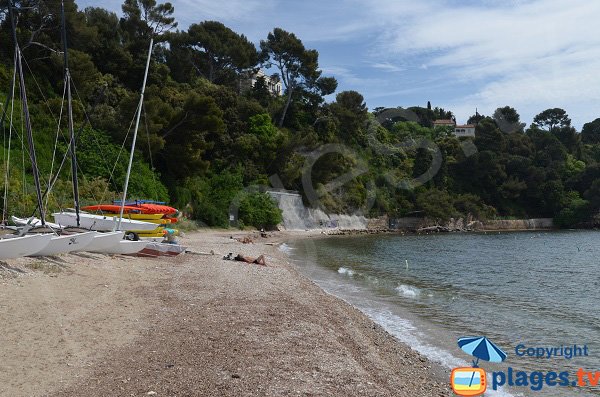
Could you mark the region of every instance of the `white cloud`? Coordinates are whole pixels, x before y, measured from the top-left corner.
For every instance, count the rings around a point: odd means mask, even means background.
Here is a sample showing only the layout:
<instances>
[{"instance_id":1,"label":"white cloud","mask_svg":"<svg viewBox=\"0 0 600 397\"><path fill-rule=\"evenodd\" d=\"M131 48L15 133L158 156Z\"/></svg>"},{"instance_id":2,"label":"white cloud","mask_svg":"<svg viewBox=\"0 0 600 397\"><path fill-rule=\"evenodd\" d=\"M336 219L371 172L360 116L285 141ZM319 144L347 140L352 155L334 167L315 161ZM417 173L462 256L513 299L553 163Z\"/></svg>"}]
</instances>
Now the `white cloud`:
<instances>
[{"instance_id":1,"label":"white cloud","mask_svg":"<svg viewBox=\"0 0 600 397\"><path fill-rule=\"evenodd\" d=\"M468 118L478 103L493 110L496 106L508 104L516 107L525 116L529 117L548 107L561 106L571 110L574 121L580 123L588 120L600 96L594 88L600 86L600 74L596 72L600 66L600 29L596 19L600 12L600 3L581 0L564 1L554 0L501 3L488 2L485 6L454 6L442 1L425 1L408 13L403 2L374 0L369 3L372 11L371 19L379 22L382 28L373 57L394 55L414 59L416 68L425 66L429 71L448 75L458 83L476 87L470 94L447 107L469 109Z\"/></svg>"},{"instance_id":2,"label":"white cloud","mask_svg":"<svg viewBox=\"0 0 600 397\"><path fill-rule=\"evenodd\" d=\"M600 11L600 2L587 0L487 0L481 1L451 0L340 0L333 2L310 0L291 2L280 0L233 0L216 2L212 0L174 0L173 4L181 27L207 19L217 19L256 42L277 26L296 33L309 47L320 49L325 74L333 74L341 80L340 89L358 89L368 98L387 98L392 102L394 95L408 95L417 101L422 99L443 100L434 97L440 82L444 82L445 107L455 109L460 118L470 116L476 106L490 113L498 106L510 105L517 108L526 121L547 107L564 106L578 126L600 115L595 114L599 96L595 89L600 85L600 25L596 22ZM451 99L453 83L458 93ZM103 6L112 5L115 0L108 0ZM422 93L430 98L419 98L419 89ZM91 0L80 0L84 4Z\"/></svg>"},{"instance_id":3,"label":"white cloud","mask_svg":"<svg viewBox=\"0 0 600 397\"><path fill-rule=\"evenodd\" d=\"M388 72L400 72L406 69L400 67L389 62L376 62L369 65L373 68Z\"/></svg>"}]
</instances>

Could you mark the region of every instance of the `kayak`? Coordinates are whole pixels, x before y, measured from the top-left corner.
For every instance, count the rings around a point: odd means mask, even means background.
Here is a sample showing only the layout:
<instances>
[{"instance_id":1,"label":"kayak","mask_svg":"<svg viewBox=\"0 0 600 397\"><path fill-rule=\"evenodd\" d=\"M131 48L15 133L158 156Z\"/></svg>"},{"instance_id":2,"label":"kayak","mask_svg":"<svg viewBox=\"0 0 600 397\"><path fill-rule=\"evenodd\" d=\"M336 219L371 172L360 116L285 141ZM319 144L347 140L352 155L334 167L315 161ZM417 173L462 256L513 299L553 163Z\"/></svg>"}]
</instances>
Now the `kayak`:
<instances>
[{"instance_id":1,"label":"kayak","mask_svg":"<svg viewBox=\"0 0 600 397\"><path fill-rule=\"evenodd\" d=\"M123 219L132 219L157 224L170 224L171 222L170 218L162 218L163 214L141 214L137 213L137 214L128 213L123 215ZM118 213L114 214L110 213L107 213L106 216L115 217L119 217Z\"/></svg>"},{"instance_id":2,"label":"kayak","mask_svg":"<svg viewBox=\"0 0 600 397\"><path fill-rule=\"evenodd\" d=\"M80 208L85 211L101 211L111 213L120 213L121 206L117 205L107 204L101 204L97 205L93 205ZM138 213L140 212L140 208L133 206L124 206L124 213L136 212Z\"/></svg>"}]
</instances>

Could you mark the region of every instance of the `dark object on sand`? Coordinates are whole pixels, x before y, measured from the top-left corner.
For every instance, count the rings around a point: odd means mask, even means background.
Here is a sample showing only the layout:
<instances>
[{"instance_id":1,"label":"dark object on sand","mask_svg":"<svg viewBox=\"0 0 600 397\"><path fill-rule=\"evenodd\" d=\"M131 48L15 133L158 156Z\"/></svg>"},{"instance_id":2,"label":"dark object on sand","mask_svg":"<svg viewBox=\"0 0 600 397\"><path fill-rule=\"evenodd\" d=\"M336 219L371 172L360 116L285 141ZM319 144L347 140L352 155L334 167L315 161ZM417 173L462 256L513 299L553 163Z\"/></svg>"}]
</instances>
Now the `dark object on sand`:
<instances>
[{"instance_id":1,"label":"dark object on sand","mask_svg":"<svg viewBox=\"0 0 600 397\"><path fill-rule=\"evenodd\" d=\"M264 266L266 266L266 261L264 255L260 255L258 258L254 259L250 257L245 257L240 254L238 254L234 259L234 260L252 264L256 264Z\"/></svg>"}]
</instances>

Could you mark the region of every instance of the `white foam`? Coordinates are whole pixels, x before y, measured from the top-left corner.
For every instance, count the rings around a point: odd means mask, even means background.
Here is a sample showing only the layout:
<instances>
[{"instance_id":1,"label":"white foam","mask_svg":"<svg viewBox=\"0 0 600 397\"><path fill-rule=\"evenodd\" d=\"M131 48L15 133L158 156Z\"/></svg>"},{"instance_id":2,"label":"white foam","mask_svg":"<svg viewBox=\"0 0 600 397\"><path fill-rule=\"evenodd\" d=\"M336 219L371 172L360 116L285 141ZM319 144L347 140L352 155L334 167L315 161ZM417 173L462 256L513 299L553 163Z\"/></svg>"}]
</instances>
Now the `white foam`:
<instances>
[{"instance_id":1,"label":"white foam","mask_svg":"<svg viewBox=\"0 0 600 397\"><path fill-rule=\"evenodd\" d=\"M472 364L464 360L456 357L447 351L431 345L424 342L422 333L408 320L400 317L386 310L361 308L361 310L376 322L382 326L385 330L410 347L431 360L439 363L445 367L450 369L458 367L468 367ZM520 393L512 394L501 387L497 390L488 389L484 395L494 397L509 397L524 396ZM488 379L492 375L488 373Z\"/></svg>"},{"instance_id":2,"label":"white foam","mask_svg":"<svg viewBox=\"0 0 600 397\"><path fill-rule=\"evenodd\" d=\"M415 298L420 295L420 291L421 290L416 287L411 286L403 284L402 284L395 288L395 289L398 293L399 294L405 297L411 298Z\"/></svg>"},{"instance_id":3,"label":"white foam","mask_svg":"<svg viewBox=\"0 0 600 397\"><path fill-rule=\"evenodd\" d=\"M288 255L296 248L294 248L285 243L281 243L283 244L280 244L278 248L279 248L280 251Z\"/></svg>"},{"instance_id":4,"label":"white foam","mask_svg":"<svg viewBox=\"0 0 600 397\"><path fill-rule=\"evenodd\" d=\"M351 277L356 273L352 270L344 267L340 267L338 270L338 273L341 274L346 275Z\"/></svg>"}]
</instances>

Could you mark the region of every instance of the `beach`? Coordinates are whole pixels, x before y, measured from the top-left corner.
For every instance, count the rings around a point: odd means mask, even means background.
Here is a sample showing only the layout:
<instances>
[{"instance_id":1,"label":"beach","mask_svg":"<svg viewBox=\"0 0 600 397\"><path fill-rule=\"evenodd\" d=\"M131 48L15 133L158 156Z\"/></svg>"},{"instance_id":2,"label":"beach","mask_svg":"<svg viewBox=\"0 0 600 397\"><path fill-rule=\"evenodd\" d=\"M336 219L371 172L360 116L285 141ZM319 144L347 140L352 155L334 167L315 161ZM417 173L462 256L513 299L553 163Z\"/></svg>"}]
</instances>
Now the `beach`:
<instances>
[{"instance_id":1,"label":"beach","mask_svg":"<svg viewBox=\"0 0 600 397\"><path fill-rule=\"evenodd\" d=\"M0 343L3 347L0 366L1 396L142 396L146 395L171 396L449 396L448 372L398 341L354 307L326 293L296 270L277 245L292 236L278 232L265 239L256 232L202 231L188 234L180 240L194 252L174 258L154 259L81 253L64 255L54 260L27 258L8 261L0 267ZM230 252L255 258L264 253L268 266L223 260L222 256ZM248 236L252 243L241 243ZM311 238L301 234L293 237Z\"/></svg>"}]
</instances>

